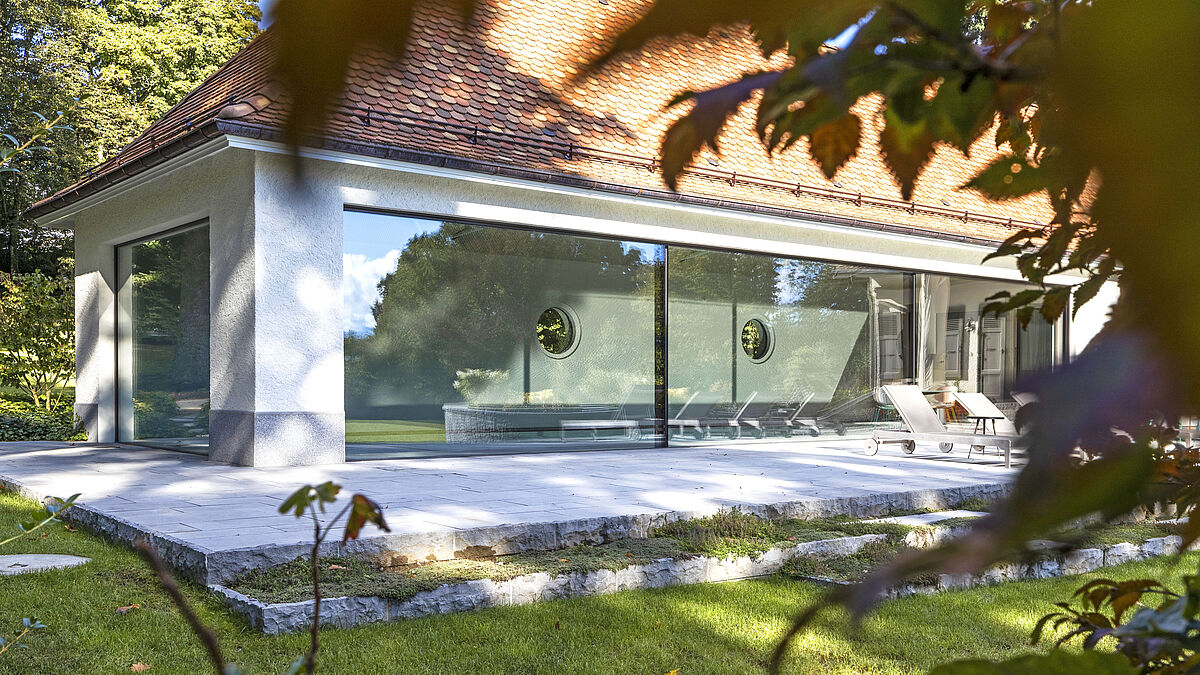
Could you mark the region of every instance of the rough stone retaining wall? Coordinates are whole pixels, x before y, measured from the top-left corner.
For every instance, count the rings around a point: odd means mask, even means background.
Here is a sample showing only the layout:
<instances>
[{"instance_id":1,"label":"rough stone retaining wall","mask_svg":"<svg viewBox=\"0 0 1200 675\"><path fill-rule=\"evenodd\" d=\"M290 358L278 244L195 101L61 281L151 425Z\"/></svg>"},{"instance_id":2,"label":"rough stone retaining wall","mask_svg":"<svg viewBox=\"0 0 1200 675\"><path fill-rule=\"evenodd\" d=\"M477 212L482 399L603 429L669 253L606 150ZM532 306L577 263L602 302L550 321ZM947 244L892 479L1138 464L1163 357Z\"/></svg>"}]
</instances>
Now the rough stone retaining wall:
<instances>
[{"instance_id":1,"label":"rough stone retaining wall","mask_svg":"<svg viewBox=\"0 0 1200 675\"><path fill-rule=\"evenodd\" d=\"M992 585L1009 581L1052 578L1086 573L1102 568L1177 553L1182 540L1178 535L1148 539L1139 546L1129 543L1119 543L1110 547L1079 549L1064 553L1050 552L1056 544L1052 542L1034 542L1034 548L1041 548L1046 551L1037 559L1027 562L1006 563L994 566L980 574L941 574L936 584L930 585L906 584L891 588L883 594L888 597L902 597L917 594L925 594L948 590L960 590L983 585Z\"/></svg>"},{"instance_id":2,"label":"rough stone retaining wall","mask_svg":"<svg viewBox=\"0 0 1200 675\"><path fill-rule=\"evenodd\" d=\"M321 549L322 556L383 557L396 562L454 559L457 552L475 546L490 548L497 555L568 548L581 544L597 545L627 538L642 538L666 523L712 515L713 511L675 511L663 513L618 515L553 522L516 523L451 531L401 533L369 535L348 543L326 542ZM148 538L164 558L181 576L205 585L224 584L248 572L289 562L309 554L311 544L277 544L213 551L83 504L76 504L63 517L115 542L130 544L141 538ZM877 493L830 499L806 499L767 504L725 503L720 508L734 508L766 518L813 518L840 516L859 519L882 516L897 511L942 510L972 498L991 500L1006 496L1012 488L1010 482L944 488ZM39 501L46 497L0 477L0 486Z\"/></svg>"},{"instance_id":3,"label":"rough stone retaining wall","mask_svg":"<svg viewBox=\"0 0 1200 675\"><path fill-rule=\"evenodd\" d=\"M506 581L479 580L445 585L404 600L391 600L375 597L341 597L322 600L321 622L342 627L508 605L520 605L571 597L603 594L626 590L746 579L775 573L788 561L798 557L829 558L851 555L869 543L886 539L887 535L872 534L802 543L791 547L771 549L757 558L742 556L723 559L703 556L681 559L664 558L654 562L613 571L576 572L552 577L544 572L525 575ZM289 603L264 603L220 585L209 587L224 597L236 613L246 618L254 628L270 634L302 630L311 624L314 605L312 601Z\"/></svg>"},{"instance_id":4,"label":"rough stone retaining wall","mask_svg":"<svg viewBox=\"0 0 1200 675\"><path fill-rule=\"evenodd\" d=\"M615 571L576 572L552 577L547 572L526 575L506 581L479 580L445 585L402 601L376 597L341 597L322 600L321 623L344 627L501 606L529 604L564 598L603 594L626 590L746 579L774 574L788 561L802 556L823 559L852 555L868 543L886 539L887 535L877 534L809 542L767 552L757 559L747 556L720 559L702 556L685 559L664 559ZM1000 564L978 575L941 575L936 585L905 584L888 589L883 595L894 598L1019 580L1048 578L1085 573L1105 567L1176 553L1182 541L1177 535L1148 540L1139 546L1124 542L1107 548L1080 549L1064 553L1053 552L1054 542L1033 542L1033 547L1046 551L1036 561ZM219 584L209 587L224 597L235 613L245 617L252 627L271 635L302 630L311 625L314 603L310 601L291 603L264 603ZM919 546L943 540L944 536L932 536L908 542ZM934 528L930 531L952 533L962 528Z\"/></svg>"}]
</instances>

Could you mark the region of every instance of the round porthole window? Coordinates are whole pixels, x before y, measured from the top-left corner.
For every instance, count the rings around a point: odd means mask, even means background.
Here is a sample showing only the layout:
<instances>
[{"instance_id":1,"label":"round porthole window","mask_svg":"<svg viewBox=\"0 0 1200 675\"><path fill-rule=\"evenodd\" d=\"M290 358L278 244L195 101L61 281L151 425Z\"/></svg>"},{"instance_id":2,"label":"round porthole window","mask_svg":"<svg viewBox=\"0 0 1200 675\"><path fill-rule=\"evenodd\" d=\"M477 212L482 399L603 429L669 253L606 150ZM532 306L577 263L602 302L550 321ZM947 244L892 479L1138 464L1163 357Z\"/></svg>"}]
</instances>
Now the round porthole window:
<instances>
[{"instance_id":1,"label":"round porthole window","mask_svg":"<svg viewBox=\"0 0 1200 675\"><path fill-rule=\"evenodd\" d=\"M536 336L539 344L548 355L554 358L564 358L572 353L578 344L579 331L578 324L574 317L574 312L564 307L549 307L541 313L536 326Z\"/></svg>"},{"instance_id":2,"label":"round porthole window","mask_svg":"<svg viewBox=\"0 0 1200 675\"><path fill-rule=\"evenodd\" d=\"M759 363L768 359L773 347L769 328L763 320L754 318L746 322L742 328L741 339L743 351L754 362Z\"/></svg>"}]
</instances>

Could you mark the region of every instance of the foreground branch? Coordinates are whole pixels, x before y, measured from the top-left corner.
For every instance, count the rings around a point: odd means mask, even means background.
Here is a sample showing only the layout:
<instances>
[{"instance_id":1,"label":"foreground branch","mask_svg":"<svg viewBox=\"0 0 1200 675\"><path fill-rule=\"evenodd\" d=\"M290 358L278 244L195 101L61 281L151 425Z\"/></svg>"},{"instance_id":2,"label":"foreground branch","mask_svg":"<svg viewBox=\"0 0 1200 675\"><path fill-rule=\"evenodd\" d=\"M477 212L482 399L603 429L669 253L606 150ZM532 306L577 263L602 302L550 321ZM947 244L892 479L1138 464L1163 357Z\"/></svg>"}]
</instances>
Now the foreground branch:
<instances>
[{"instance_id":1,"label":"foreground branch","mask_svg":"<svg viewBox=\"0 0 1200 675\"><path fill-rule=\"evenodd\" d=\"M139 539L136 544L137 550L156 572L160 585L187 620L190 627L204 645L217 675L225 675L226 665L215 634L199 620L187 601L165 563L146 539Z\"/></svg>"}]
</instances>

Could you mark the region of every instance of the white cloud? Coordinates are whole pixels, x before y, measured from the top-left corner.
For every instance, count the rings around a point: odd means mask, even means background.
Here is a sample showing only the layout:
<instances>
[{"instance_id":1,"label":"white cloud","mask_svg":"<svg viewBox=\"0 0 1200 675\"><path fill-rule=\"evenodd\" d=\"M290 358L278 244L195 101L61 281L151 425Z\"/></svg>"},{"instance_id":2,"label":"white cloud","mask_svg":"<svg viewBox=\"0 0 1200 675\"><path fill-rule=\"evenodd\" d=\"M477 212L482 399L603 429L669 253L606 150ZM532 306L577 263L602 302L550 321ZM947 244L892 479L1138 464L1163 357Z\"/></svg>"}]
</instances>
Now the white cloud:
<instances>
[{"instance_id":1,"label":"white cloud","mask_svg":"<svg viewBox=\"0 0 1200 675\"><path fill-rule=\"evenodd\" d=\"M375 320L371 312L372 305L379 299L378 283L385 275L395 270L400 253L400 250L391 250L382 257L369 259L363 254L343 254L343 278L342 285L344 316L344 331L359 333L364 332L373 332Z\"/></svg>"}]
</instances>

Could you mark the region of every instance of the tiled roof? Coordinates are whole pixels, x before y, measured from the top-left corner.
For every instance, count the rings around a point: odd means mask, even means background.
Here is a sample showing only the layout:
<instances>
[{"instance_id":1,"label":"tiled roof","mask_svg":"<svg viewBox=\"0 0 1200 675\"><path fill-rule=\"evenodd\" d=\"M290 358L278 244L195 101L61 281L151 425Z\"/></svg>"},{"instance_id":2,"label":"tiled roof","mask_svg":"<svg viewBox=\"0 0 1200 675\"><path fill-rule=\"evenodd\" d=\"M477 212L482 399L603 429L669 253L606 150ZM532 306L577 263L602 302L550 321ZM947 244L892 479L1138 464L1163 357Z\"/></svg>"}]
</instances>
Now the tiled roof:
<instances>
[{"instance_id":1,"label":"tiled roof","mask_svg":"<svg viewBox=\"0 0 1200 675\"><path fill-rule=\"evenodd\" d=\"M583 66L602 51L609 40L648 7L648 0L490 0L465 28L450 11L427 8L418 12L408 55L397 60L375 50L362 49L348 73L346 89L317 145L356 152L562 181L578 185L772 212L822 215L864 226L889 226L946 236L992 241L1006 238L1015 228L1046 223L1052 214L1045 194L997 203L957 188L998 155L989 132L973 146L969 157L949 147L940 147L918 182L912 202L905 202L879 151L880 99L862 98L855 106L865 123L862 149L830 183L810 159L803 144L769 157L754 134L752 105L745 106L720 138L721 157L703 154L679 182L679 195L666 194L655 160L663 132L683 111L664 111L664 104L679 91L709 88L769 65L745 30L654 41L642 52L621 56L597 73L586 73ZM277 138L287 112L288 98L269 78L275 34L269 29L111 160L93 170L84 180L32 208L32 215L42 215L218 134Z\"/></svg>"}]
</instances>

